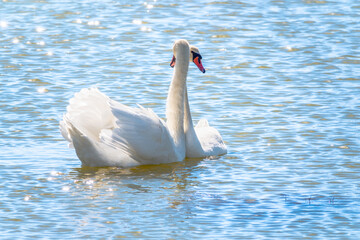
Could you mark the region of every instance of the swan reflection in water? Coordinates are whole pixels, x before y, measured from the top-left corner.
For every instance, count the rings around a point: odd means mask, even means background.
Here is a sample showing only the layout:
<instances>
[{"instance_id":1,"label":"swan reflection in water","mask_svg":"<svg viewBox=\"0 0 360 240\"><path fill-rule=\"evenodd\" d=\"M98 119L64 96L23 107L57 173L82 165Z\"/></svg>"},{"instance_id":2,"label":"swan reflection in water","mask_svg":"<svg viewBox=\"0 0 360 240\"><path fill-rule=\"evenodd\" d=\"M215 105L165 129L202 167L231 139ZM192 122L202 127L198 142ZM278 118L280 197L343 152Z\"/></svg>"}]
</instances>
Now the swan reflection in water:
<instances>
[{"instance_id":1,"label":"swan reflection in water","mask_svg":"<svg viewBox=\"0 0 360 240\"><path fill-rule=\"evenodd\" d=\"M107 166L130 167L141 165L168 163L181 161L186 158L201 158L226 154L227 150L220 134L215 128L209 126L208 121L202 118L194 128L191 116L186 83L189 62L194 62L201 72L206 73L201 61L202 57L198 48L191 46L185 39L175 41L173 48L173 56L170 66L175 68L167 98L166 117L166 122L161 119L150 109L146 109L139 105L138 108L132 108L111 99L95 88L83 89L72 98L67 108L67 112L60 123L61 134L65 137L75 149L77 155L84 166L99 167Z\"/></svg>"},{"instance_id":2,"label":"swan reflection in water","mask_svg":"<svg viewBox=\"0 0 360 240\"><path fill-rule=\"evenodd\" d=\"M143 165L130 168L106 167L89 167L73 168L70 173L57 176L62 180L58 182L68 182L69 191L64 194L68 195L77 196L82 198L81 204L90 205L95 207L89 209L94 215L98 215L101 210L108 213L108 209L121 212L128 208L139 211L159 211L159 209L153 209L153 204L157 201L168 214L169 209L183 209L182 217L191 217L195 211L192 201L198 199L203 196L204 192L198 192L196 187L200 184L199 180L201 177L193 176L206 171L207 161L213 160L206 160L205 162L201 159L186 159L183 161L157 165ZM97 208L96 204L98 200L107 202L107 208Z\"/></svg>"}]
</instances>

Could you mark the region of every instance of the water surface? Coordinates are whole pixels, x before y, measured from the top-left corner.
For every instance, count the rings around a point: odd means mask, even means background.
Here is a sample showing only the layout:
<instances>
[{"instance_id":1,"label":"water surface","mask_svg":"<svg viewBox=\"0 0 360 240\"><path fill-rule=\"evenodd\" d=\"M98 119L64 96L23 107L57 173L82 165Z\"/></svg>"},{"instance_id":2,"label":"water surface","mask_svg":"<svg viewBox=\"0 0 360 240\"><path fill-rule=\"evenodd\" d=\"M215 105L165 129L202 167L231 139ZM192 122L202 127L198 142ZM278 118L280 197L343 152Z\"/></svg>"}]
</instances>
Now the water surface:
<instances>
[{"instance_id":1,"label":"water surface","mask_svg":"<svg viewBox=\"0 0 360 240\"><path fill-rule=\"evenodd\" d=\"M360 81L359 26L360 4L356 0L340 1L159 1L55 1L5 0L0 3L0 156L0 235L2 239L25 238L146 238L155 237L163 239L276 239L357 239L360 235L360 179ZM202 75L192 64L188 80L189 94L194 121L205 118L220 131L229 149L229 154L215 159L187 160L179 163L123 169L113 168L82 168L80 162L59 133L58 123L65 111L69 100L79 89L95 86L112 98L130 106L142 105L153 109L160 117L164 117L167 91L172 72L170 66L172 41L183 38L200 48L207 73Z\"/></svg>"}]
</instances>

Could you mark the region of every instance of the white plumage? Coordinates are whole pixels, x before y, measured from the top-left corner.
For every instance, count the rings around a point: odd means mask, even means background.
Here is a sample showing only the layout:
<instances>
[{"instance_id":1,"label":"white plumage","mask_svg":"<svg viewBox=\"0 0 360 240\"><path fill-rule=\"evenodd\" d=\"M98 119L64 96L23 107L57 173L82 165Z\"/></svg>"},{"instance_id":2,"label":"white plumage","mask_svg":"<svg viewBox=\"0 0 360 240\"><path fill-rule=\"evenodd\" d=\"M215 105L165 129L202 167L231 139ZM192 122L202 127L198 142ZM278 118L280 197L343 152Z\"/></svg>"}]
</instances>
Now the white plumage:
<instances>
[{"instance_id":1,"label":"white plumage","mask_svg":"<svg viewBox=\"0 0 360 240\"><path fill-rule=\"evenodd\" d=\"M195 51L200 56L197 48L189 46L187 40L177 40L174 45L174 62L176 58L175 69L167 100L167 123L161 119L150 109L143 108L140 104L137 108L129 107L111 99L102 93L96 88L83 89L72 98L67 108L67 112L60 123L60 129L63 136L75 149L78 156L84 166L107 166L130 167L138 165L168 163L182 160L186 157L198 158L226 154L226 147L218 131L210 126L206 120L201 120L194 129L192 123L186 88L186 79L189 63ZM199 59L195 63L205 72Z\"/></svg>"}]
</instances>

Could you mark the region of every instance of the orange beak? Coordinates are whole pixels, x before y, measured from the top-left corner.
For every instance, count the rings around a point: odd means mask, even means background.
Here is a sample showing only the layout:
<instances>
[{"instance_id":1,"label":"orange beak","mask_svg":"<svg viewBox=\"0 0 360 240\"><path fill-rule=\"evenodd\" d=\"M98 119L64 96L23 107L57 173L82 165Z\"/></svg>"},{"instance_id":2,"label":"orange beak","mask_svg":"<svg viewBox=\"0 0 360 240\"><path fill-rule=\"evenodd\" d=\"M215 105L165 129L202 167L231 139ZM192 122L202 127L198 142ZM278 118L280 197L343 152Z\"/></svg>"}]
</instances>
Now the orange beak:
<instances>
[{"instance_id":1,"label":"orange beak","mask_svg":"<svg viewBox=\"0 0 360 240\"><path fill-rule=\"evenodd\" d=\"M196 57L196 59L195 57L193 61L195 64L199 69L202 73L206 73L204 72L206 71L201 62L201 60L199 56Z\"/></svg>"},{"instance_id":2,"label":"orange beak","mask_svg":"<svg viewBox=\"0 0 360 240\"><path fill-rule=\"evenodd\" d=\"M202 73L206 73L204 72L206 71L201 62L201 56L199 55L197 56L193 59L193 61L195 64L199 69ZM175 56L174 55L171 61L170 66L173 68L175 66L176 60Z\"/></svg>"},{"instance_id":3,"label":"orange beak","mask_svg":"<svg viewBox=\"0 0 360 240\"><path fill-rule=\"evenodd\" d=\"M175 65L176 59L174 55L171 61L170 66L173 68Z\"/></svg>"}]
</instances>

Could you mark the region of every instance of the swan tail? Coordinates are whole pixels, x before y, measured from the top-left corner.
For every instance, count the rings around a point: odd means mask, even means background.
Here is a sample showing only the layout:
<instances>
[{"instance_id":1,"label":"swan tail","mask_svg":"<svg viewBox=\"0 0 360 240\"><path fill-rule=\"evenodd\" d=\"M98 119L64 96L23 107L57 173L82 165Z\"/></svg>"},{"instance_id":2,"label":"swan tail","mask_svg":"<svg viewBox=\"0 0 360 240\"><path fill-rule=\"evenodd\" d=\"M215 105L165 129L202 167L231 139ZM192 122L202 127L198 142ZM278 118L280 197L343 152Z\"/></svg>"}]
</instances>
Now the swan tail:
<instances>
[{"instance_id":1,"label":"swan tail","mask_svg":"<svg viewBox=\"0 0 360 240\"><path fill-rule=\"evenodd\" d=\"M201 119L196 126L195 129L196 134L205 153L206 157L223 155L227 153L227 148L218 130L213 127L211 127L206 119Z\"/></svg>"},{"instance_id":2,"label":"swan tail","mask_svg":"<svg viewBox=\"0 0 360 240\"><path fill-rule=\"evenodd\" d=\"M206 119L203 119L199 120L199 121L196 126L196 128L209 127L210 127L210 126L207 120Z\"/></svg>"}]
</instances>

